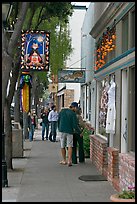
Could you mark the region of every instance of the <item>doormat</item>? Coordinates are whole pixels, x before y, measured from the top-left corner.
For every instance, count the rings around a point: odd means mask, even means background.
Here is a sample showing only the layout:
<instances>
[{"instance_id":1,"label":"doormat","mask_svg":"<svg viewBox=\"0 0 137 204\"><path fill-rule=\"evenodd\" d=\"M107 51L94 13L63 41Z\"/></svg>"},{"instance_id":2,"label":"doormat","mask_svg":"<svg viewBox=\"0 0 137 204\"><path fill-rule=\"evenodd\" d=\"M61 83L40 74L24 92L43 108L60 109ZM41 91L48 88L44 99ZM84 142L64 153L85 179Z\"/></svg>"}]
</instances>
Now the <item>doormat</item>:
<instances>
[{"instance_id":1,"label":"doormat","mask_svg":"<svg viewBox=\"0 0 137 204\"><path fill-rule=\"evenodd\" d=\"M83 175L79 177L80 180L85 181L107 181L107 179L102 175Z\"/></svg>"}]
</instances>

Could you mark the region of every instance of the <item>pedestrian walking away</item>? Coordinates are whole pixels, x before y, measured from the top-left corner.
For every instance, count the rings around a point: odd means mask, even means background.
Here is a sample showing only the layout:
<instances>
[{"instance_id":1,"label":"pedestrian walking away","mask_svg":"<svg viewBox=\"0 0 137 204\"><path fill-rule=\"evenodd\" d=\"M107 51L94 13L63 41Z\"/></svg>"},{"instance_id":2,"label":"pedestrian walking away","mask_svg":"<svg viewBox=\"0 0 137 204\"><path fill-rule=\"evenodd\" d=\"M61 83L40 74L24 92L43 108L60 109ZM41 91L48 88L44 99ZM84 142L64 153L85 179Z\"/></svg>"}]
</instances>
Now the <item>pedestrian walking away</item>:
<instances>
[{"instance_id":1,"label":"pedestrian walking away","mask_svg":"<svg viewBox=\"0 0 137 204\"><path fill-rule=\"evenodd\" d=\"M59 164L64 164L62 165L68 164L68 166L72 166L72 153L73 141L73 137L74 131L78 133L79 135L81 132L81 131L78 125L78 121L75 112L69 108L64 108L59 112L58 125L59 132L61 133L60 137L61 153L63 160L59 162L61 163ZM66 160L66 152L68 149L68 160Z\"/></svg>"},{"instance_id":2,"label":"pedestrian walking away","mask_svg":"<svg viewBox=\"0 0 137 204\"><path fill-rule=\"evenodd\" d=\"M56 109L56 106L54 105L52 106L51 107L51 111L49 112L48 119L51 125L51 131L49 136L49 140L52 142L56 142L57 129L58 117L58 113Z\"/></svg>"},{"instance_id":3,"label":"pedestrian walking away","mask_svg":"<svg viewBox=\"0 0 137 204\"><path fill-rule=\"evenodd\" d=\"M49 111L48 107L46 107L43 112L42 114L41 112L42 124L42 140L44 140L45 130L46 128L46 140L48 140L49 130L49 120L48 119Z\"/></svg>"},{"instance_id":4,"label":"pedestrian walking away","mask_svg":"<svg viewBox=\"0 0 137 204\"><path fill-rule=\"evenodd\" d=\"M30 112L28 114L28 124L29 136L29 140L30 142L33 141L33 138L36 125L36 119L34 114Z\"/></svg>"}]
</instances>

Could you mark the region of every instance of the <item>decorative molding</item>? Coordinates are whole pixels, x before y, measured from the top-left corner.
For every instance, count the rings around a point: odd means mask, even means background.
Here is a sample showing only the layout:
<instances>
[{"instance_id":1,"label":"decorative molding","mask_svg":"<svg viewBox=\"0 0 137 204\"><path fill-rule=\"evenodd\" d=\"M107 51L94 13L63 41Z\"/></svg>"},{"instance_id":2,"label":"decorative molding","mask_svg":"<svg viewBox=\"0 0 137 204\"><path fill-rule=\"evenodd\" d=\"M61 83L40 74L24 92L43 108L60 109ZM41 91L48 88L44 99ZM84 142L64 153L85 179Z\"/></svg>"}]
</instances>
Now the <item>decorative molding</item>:
<instances>
[{"instance_id":1,"label":"decorative molding","mask_svg":"<svg viewBox=\"0 0 137 204\"><path fill-rule=\"evenodd\" d=\"M100 34L104 27L108 26L108 23L113 19L116 14L123 6L124 4L125 6L125 2L116 3L112 2L112 4L111 2L100 17L99 19L93 27L89 34L94 38L95 38Z\"/></svg>"}]
</instances>

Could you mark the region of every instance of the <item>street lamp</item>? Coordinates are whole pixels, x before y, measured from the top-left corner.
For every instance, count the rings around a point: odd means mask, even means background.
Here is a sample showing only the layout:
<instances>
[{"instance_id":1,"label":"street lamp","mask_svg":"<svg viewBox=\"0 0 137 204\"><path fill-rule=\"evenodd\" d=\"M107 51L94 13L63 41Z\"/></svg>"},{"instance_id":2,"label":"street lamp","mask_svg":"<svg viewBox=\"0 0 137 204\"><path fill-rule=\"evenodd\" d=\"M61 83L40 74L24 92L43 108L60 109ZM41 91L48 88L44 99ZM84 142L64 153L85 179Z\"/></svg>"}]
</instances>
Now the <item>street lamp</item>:
<instances>
[{"instance_id":1,"label":"street lamp","mask_svg":"<svg viewBox=\"0 0 137 204\"><path fill-rule=\"evenodd\" d=\"M2 113L2 117L3 115L2 120L3 120L2 123L2 187L8 187L7 172L7 165L5 159L5 141L4 126L4 113ZM6 28L7 24L7 21L10 15L12 7L11 3L5 2L7 3L2 3L2 20L4 28Z\"/></svg>"}]
</instances>

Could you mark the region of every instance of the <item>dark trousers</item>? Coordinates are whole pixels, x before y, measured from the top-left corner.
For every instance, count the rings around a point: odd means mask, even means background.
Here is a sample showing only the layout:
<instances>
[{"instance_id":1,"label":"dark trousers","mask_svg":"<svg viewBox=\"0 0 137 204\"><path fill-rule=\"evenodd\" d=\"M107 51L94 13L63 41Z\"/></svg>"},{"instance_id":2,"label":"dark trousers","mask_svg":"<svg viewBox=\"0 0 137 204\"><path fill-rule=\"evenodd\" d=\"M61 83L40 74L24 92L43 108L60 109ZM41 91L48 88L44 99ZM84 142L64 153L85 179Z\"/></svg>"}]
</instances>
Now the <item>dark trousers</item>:
<instances>
[{"instance_id":1,"label":"dark trousers","mask_svg":"<svg viewBox=\"0 0 137 204\"><path fill-rule=\"evenodd\" d=\"M46 139L48 139L49 129L49 123L46 124L42 122L42 140L44 140L45 130L46 128Z\"/></svg>"},{"instance_id":2,"label":"dark trousers","mask_svg":"<svg viewBox=\"0 0 137 204\"><path fill-rule=\"evenodd\" d=\"M56 134L57 128L57 121L51 121L51 131L49 136L49 140L52 141L56 142L54 141L56 141L56 136L57 132ZM53 138L52 139L52 137L53 137Z\"/></svg>"},{"instance_id":3,"label":"dark trousers","mask_svg":"<svg viewBox=\"0 0 137 204\"><path fill-rule=\"evenodd\" d=\"M33 139L35 128L34 124L31 124L29 132L29 141L33 141Z\"/></svg>"},{"instance_id":4,"label":"dark trousers","mask_svg":"<svg viewBox=\"0 0 137 204\"><path fill-rule=\"evenodd\" d=\"M77 144L78 146L78 150L79 158L79 162L84 162L85 161L84 152L83 141L83 137L79 137L81 136L77 134L73 134L73 141L72 156L72 162L73 164L77 164Z\"/></svg>"}]
</instances>

